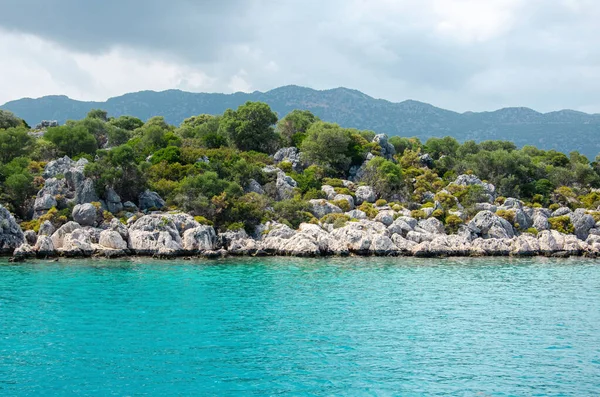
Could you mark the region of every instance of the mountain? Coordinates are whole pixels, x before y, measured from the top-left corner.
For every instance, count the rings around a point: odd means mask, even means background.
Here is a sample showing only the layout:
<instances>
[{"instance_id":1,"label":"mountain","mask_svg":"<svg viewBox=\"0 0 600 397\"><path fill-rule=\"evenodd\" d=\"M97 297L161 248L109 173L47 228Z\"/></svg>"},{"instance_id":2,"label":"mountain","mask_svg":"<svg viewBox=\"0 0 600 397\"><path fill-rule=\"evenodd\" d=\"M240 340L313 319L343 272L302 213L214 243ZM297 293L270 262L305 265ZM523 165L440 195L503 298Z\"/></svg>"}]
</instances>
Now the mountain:
<instances>
[{"instance_id":1,"label":"mountain","mask_svg":"<svg viewBox=\"0 0 600 397\"><path fill-rule=\"evenodd\" d=\"M6 103L0 108L10 110L33 126L42 120L57 120L62 124L68 119L82 119L90 109L99 108L106 110L111 116L132 115L145 120L153 116L162 115L169 122L177 125L185 118L202 113L215 114L223 113L227 108L235 108L247 101L264 101L281 117L294 109L308 109L325 121L336 122L343 126L371 130L389 135L416 136L424 140L433 136L440 137L450 135L461 141L472 139L478 141L493 139L514 141L518 146L533 145L543 149L553 149L565 152L577 150L593 159L600 151L600 114L590 114L569 110L563 110L543 114L527 108L506 108L491 112L472 112L458 113L413 100L396 103L373 98L359 91L343 88L320 91L298 86L285 86L264 92L224 94L212 93L193 93L176 90L169 90L160 92L148 91L127 94L109 99L105 102L88 102L73 100L65 96L48 96L37 99L26 98Z\"/></svg>"}]
</instances>

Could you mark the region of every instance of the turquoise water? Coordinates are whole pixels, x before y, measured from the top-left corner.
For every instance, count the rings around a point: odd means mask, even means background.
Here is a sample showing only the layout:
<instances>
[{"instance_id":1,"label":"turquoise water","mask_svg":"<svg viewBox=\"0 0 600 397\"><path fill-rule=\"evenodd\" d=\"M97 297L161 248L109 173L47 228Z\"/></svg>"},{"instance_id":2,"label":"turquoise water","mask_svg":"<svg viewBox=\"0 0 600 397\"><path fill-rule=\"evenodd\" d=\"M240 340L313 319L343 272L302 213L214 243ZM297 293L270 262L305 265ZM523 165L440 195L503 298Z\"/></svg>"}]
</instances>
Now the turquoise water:
<instances>
[{"instance_id":1,"label":"turquoise water","mask_svg":"<svg viewBox=\"0 0 600 397\"><path fill-rule=\"evenodd\" d=\"M538 396L600 396L600 263L592 260L508 259L320 259L265 258L218 261L83 261L37 262L13 265L0 258L0 396L83 395L93 396L148 395L267 395Z\"/></svg>"}]
</instances>

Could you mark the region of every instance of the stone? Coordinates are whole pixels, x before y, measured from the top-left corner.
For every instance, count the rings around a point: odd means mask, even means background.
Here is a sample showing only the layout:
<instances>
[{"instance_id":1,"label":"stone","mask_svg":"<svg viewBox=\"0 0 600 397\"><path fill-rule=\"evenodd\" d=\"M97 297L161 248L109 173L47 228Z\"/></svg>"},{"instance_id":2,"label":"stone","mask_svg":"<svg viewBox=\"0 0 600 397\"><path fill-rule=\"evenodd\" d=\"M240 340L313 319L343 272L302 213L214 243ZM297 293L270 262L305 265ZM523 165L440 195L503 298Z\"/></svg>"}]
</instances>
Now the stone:
<instances>
[{"instance_id":1,"label":"stone","mask_svg":"<svg viewBox=\"0 0 600 397\"><path fill-rule=\"evenodd\" d=\"M498 238L477 238L471 242L471 253L477 255L500 256L505 256L510 254L511 250L510 239Z\"/></svg>"},{"instance_id":2,"label":"stone","mask_svg":"<svg viewBox=\"0 0 600 397\"><path fill-rule=\"evenodd\" d=\"M504 219L488 211L481 211L475 215L475 216L468 224L469 230L475 235L484 239L495 238L495 239L506 238L510 238L514 237L514 231L512 225Z\"/></svg>"},{"instance_id":3,"label":"stone","mask_svg":"<svg viewBox=\"0 0 600 397\"><path fill-rule=\"evenodd\" d=\"M545 254L548 255L561 251L563 251L564 245L564 235L556 230L548 230L538 233L538 239L540 247L540 251Z\"/></svg>"},{"instance_id":4,"label":"stone","mask_svg":"<svg viewBox=\"0 0 600 397\"><path fill-rule=\"evenodd\" d=\"M572 212L570 208L566 207L560 207L551 214L551 217L556 217L561 216L568 215Z\"/></svg>"},{"instance_id":5,"label":"stone","mask_svg":"<svg viewBox=\"0 0 600 397\"><path fill-rule=\"evenodd\" d=\"M336 189L329 185L322 185L321 189L326 195L327 200L333 200L334 198L337 194L335 190Z\"/></svg>"},{"instance_id":6,"label":"stone","mask_svg":"<svg viewBox=\"0 0 600 397\"><path fill-rule=\"evenodd\" d=\"M57 207L57 201L54 196L48 193L43 193L42 197L36 197L34 204L34 210L35 214L39 214L38 217L53 207Z\"/></svg>"},{"instance_id":7,"label":"stone","mask_svg":"<svg viewBox=\"0 0 600 397\"><path fill-rule=\"evenodd\" d=\"M24 235L26 243L32 246L34 246L37 240L37 234L32 230L28 230L24 232Z\"/></svg>"},{"instance_id":8,"label":"stone","mask_svg":"<svg viewBox=\"0 0 600 397\"><path fill-rule=\"evenodd\" d=\"M367 217L366 213L360 210L356 209L344 213L351 219L359 219L357 220L363 219L367 219Z\"/></svg>"},{"instance_id":9,"label":"stone","mask_svg":"<svg viewBox=\"0 0 600 397\"><path fill-rule=\"evenodd\" d=\"M89 203L83 204L78 204L73 208L72 213L72 217L75 222L82 226L95 226L97 222L98 214L98 210L93 204Z\"/></svg>"},{"instance_id":10,"label":"stone","mask_svg":"<svg viewBox=\"0 0 600 397\"><path fill-rule=\"evenodd\" d=\"M334 205L323 199L313 199L309 201L310 208L309 210L317 219L321 219L324 216L333 213L344 213L339 207Z\"/></svg>"},{"instance_id":11,"label":"stone","mask_svg":"<svg viewBox=\"0 0 600 397\"><path fill-rule=\"evenodd\" d=\"M286 175L282 170L277 173L277 178L275 188L276 186L276 198L278 201L290 199L294 197L294 190L297 186L297 182L291 177Z\"/></svg>"},{"instance_id":12,"label":"stone","mask_svg":"<svg viewBox=\"0 0 600 397\"><path fill-rule=\"evenodd\" d=\"M118 250L127 250L127 244L119 232L112 230L103 230L100 234L98 243L102 246L108 248Z\"/></svg>"},{"instance_id":13,"label":"stone","mask_svg":"<svg viewBox=\"0 0 600 397\"><path fill-rule=\"evenodd\" d=\"M275 153L273 157L276 164L283 162L290 162L292 165L292 169L296 172L302 172L304 165L298 148L294 147L288 147L280 149Z\"/></svg>"},{"instance_id":14,"label":"stone","mask_svg":"<svg viewBox=\"0 0 600 397\"><path fill-rule=\"evenodd\" d=\"M48 162L44 169L44 171L42 175L45 179L52 178L58 175L64 175L69 169L75 165L75 162L67 156L63 157L53 161Z\"/></svg>"},{"instance_id":15,"label":"stone","mask_svg":"<svg viewBox=\"0 0 600 397\"><path fill-rule=\"evenodd\" d=\"M182 242L177 227L169 216L157 214L152 214L143 216L136 220L129 228L129 247L139 254L146 255L152 255L159 254L159 250L171 250L174 252L178 252L182 250Z\"/></svg>"},{"instance_id":16,"label":"stone","mask_svg":"<svg viewBox=\"0 0 600 397\"><path fill-rule=\"evenodd\" d=\"M250 179L247 186L246 185L245 192L248 193L255 193L263 195L266 194L265 191L261 185L254 179Z\"/></svg>"},{"instance_id":17,"label":"stone","mask_svg":"<svg viewBox=\"0 0 600 397\"><path fill-rule=\"evenodd\" d=\"M35 245L34 249L39 257L48 257L56 255L56 251L52 240L49 236L43 235L39 236Z\"/></svg>"},{"instance_id":18,"label":"stone","mask_svg":"<svg viewBox=\"0 0 600 397\"><path fill-rule=\"evenodd\" d=\"M590 229L594 228L596 223L594 219L591 215L587 214L585 209L575 209L575 212L569 213L570 220L574 228L574 234L581 240L586 240L589 234Z\"/></svg>"},{"instance_id":19,"label":"stone","mask_svg":"<svg viewBox=\"0 0 600 397\"><path fill-rule=\"evenodd\" d=\"M63 247L65 236L82 227L78 223L70 221L63 225L54 232L51 237L54 248L58 249Z\"/></svg>"},{"instance_id":20,"label":"stone","mask_svg":"<svg viewBox=\"0 0 600 397\"><path fill-rule=\"evenodd\" d=\"M12 215L5 207L0 204L0 254L10 254L18 247L25 242L25 237L20 227Z\"/></svg>"},{"instance_id":21,"label":"stone","mask_svg":"<svg viewBox=\"0 0 600 397\"><path fill-rule=\"evenodd\" d=\"M351 210L355 208L354 201L353 197L351 195L341 194L336 194L333 199L334 201L343 200L347 202L348 202L350 209Z\"/></svg>"},{"instance_id":22,"label":"stone","mask_svg":"<svg viewBox=\"0 0 600 397\"><path fill-rule=\"evenodd\" d=\"M375 216L374 221L380 222L384 224L386 227L391 225L394 221L394 211L388 210L384 210L382 211L381 211Z\"/></svg>"},{"instance_id":23,"label":"stone","mask_svg":"<svg viewBox=\"0 0 600 397\"><path fill-rule=\"evenodd\" d=\"M539 212L535 212L533 217L532 222L533 227L539 231L549 230L550 229L550 225L548 219L548 217L543 215L543 213Z\"/></svg>"},{"instance_id":24,"label":"stone","mask_svg":"<svg viewBox=\"0 0 600 397\"><path fill-rule=\"evenodd\" d=\"M444 226L441 221L435 218L430 218L428 219L423 219L418 222L418 227L428 233L435 234L445 234L445 230Z\"/></svg>"},{"instance_id":25,"label":"stone","mask_svg":"<svg viewBox=\"0 0 600 397\"><path fill-rule=\"evenodd\" d=\"M400 251L389 237L384 235L375 235L372 240L371 245L369 249L372 254L379 256L395 256L401 253Z\"/></svg>"},{"instance_id":26,"label":"stone","mask_svg":"<svg viewBox=\"0 0 600 397\"><path fill-rule=\"evenodd\" d=\"M29 244L25 243L23 243L18 247L14 250L13 255L14 258L24 259L25 258L31 258L36 256L36 253L34 249Z\"/></svg>"},{"instance_id":27,"label":"stone","mask_svg":"<svg viewBox=\"0 0 600 397\"><path fill-rule=\"evenodd\" d=\"M389 160L393 160L393 157L396 153L394 146L388 142L388 138L386 134L378 134L373 138L372 142L377 143L381 148L380 152L381 156Z\"/></svg>"},{"instance_id":28,"label":"stone","mask_svg":"<svg viewBox=\"0 0 600 397\"><path fill-rule=\"evenodd\" d=\"M394 221L388 228L390 235L396 234L400 235L404 237L410 232L414 230L417 225L417 221L411 217L409 221L406 217L401 216L394 220Z\"/></svg>"},{"instance_id":29,"label":"stone","mask_svg":"<svg viewBox=\"0 0 600 397\"><path fill-rule=\"evenodd\" d=\"M432 158L430 154L426 153L424 154L419 156L419 160L422 165L428 168L433 168L434 163L434 159Z\"/></svg>"},{"instance_id":30,"label":"stone","mask_svg":"<svg viewBox=\"0 0 600 397\"><path fill-rule=\"evenodd\" d=\"M90 178L86 178L76 193L76 203L79 204L89 203L96 202L101 202L96 192L93 180Z\"/></svg>"},{"instance_id":31,"label":"stone","mask_svg":"<svg viewBox=\"0 0 600 397\"><path fill-rule=\"evenodd\" d=\"M176 227L178 231L179 235L183 235L185 231L199 227L200 225L190 214L184 213L170 213L165 215L163 215L168 217L173 222Z\"/></svg>"},{"instance_id":32,"label":"stone","mask_svg":"<svg viewBox=\"0 0 600 397\"><path fill-rule=\"evenodd\" d=\"M160 197L158 193L153 191L147 190L142 193L138 196L139 208L141 211L154 210L159 210L165 207L166 204L164 200Z\"/></svg>"},{"instance_id":33,"label":"stone","mask_svg":"<svg viewBox=\"0 0 600 397\"><path fill-rule=\"evenodd\" d=\"M364 202L373 203L377 200L377 196L373 188L369 186L358 186L360 187L356 188L355 194L356 198L356 204L359 205L363 203Z\"/></svg>"},{"instance_id":34,"label":"stone","mask_svg":"<svg viewBox=\"0 0 600 397\"><path fill-rule=\"evenodd\" d=\"M106 230L112 230L118 232L125 241L127 241L129 236L129 233L127 228L119 219L115 218L113 218L108 225L108 229Z\"/></svg>"},{"instance_id":35,"label":"stone","mask_svg":"<svg viewBox=\"0 0 600 397\"><path fill-rule=\"evenodd\" d=\"M46 235L47 236L51 236L56 230L56 229L52 223L48 220L46 220L41 224L38 232L38 236Z\"/></svg>"},{"instance_id":36,"label":"stone","mask_svg":"<svg viewBox=\"0 0 600 397\"><path fill-rule=\"evenodd\" d=\"M217 246L217 236L213 227L205 225L200 225L194 228L186 230L183 234L183 238L182 240L184 249L190 251L207 251L214 250Z\"/></svg>"},{"instance_id":37,"label":"stone","mask_svg":"<svg viewBox=\"0 0 600 397\"><path fill-rule=\"evenodd\" d=\"M123 203L123 210L127 212L133 213L137 213L139 210L137 206L132 202L130 201L125 201L127 202Z\"/></svg>"},{"instance_id":38,"label":"stone","mask_svg":"<svg viewBox=\"0 0 600 397\"><path fill-rule=\"evenodd\" d=\"M536 237L526 234L522 234L524 235L519 236L513 241L512 246L511 255L516 256L532 256L540 254L540 245L538 240Z\"/></svg>"},{"instance_id":39,"label":"stone","mask_svg":"<svg viewBox=\"0 0 600 397\"><path fill-rule=\"evenodd\" d=\"M106 190L105 198L107 206L109 212L116 214L123 210L123 205L120 197L111 187Z\"/></svg>"},{"instance_id":40,"label":"stone","mask_svg":"<svg viewBox=\"0 0 600 397\"><path fill-rule=\"evenodd\" d=\"M495 195L496 190L494 185L489 183L484 183L475 175L464 174L457 177L455 181L450 184L452 185L467 186L478 185L482 187L487 196L487 201L490 203L494 201Z\"/></svg>"}]
</instances>

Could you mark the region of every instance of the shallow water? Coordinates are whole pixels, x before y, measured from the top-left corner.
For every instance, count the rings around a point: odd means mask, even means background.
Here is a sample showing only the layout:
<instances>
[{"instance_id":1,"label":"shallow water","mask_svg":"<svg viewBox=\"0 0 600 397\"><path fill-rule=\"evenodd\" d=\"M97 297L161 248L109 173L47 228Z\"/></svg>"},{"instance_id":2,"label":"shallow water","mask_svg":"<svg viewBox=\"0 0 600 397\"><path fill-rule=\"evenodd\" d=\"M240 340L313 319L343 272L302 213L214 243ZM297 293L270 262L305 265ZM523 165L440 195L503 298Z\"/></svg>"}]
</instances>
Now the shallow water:
<instances>
[{"instance_id":1,"label":"shallow water","mask_svg":"<svg viewBox=\"0 0 600 397\"><path fill-rule=\"evenodd\" d=\"M600 262L582 259L495 259L335 258L319 259L263 258L215 261L89 260L11 264L0 258L0 395L290 395L349 395L600 396Z\"/></svg>"}]
</instances>

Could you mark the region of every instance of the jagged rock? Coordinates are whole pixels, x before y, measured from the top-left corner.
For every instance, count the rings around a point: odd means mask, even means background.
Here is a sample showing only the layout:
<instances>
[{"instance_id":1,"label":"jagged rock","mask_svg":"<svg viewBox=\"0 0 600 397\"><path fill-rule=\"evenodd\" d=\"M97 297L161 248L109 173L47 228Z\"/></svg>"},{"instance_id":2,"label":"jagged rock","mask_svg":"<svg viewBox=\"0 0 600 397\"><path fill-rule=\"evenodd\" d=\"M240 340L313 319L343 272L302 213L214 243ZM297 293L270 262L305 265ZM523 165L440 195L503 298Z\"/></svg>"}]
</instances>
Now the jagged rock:
<instances>
[{"instance_id":1,"label":"jagged rock","mask_svg":"<svg viewBox=\"0 0 600 397\"><path fill-rule=\"evenodd\" d=\"M325 193L328 200L333 200L337 193L336 194L335 188L329 185L322 185L321 190Z\"/></svg>"},{"instance_id":2,"label":"jagged rock","mask_svg":"<svg viewBox=\"0 0 600 397\"><path fill-rule=\"evenodd\" d=\"M435 218L430 218L428 219L423 219L418 222L418 227L428 233L435 234L445 234L445 230L444 226L441 221Z\"/></svg>"},{"instance_id":3,"label":"jagged rock","mask_svg":"<svg viewBox=\"0 0 600 397\"><path fill-rule=\"evenodd\" d=\"M137 206L132 202L130 201L125 201L127 202L123 203L123 210L127 212L133 213L137 213L139 210Z\"/></svg>"},{"instance_id":4,"label":"jagged rock","mask_svg":"<svg viewBox=\"0 0 600 397\"><path fill-rule=\"evenodd\" d=\"M564 235L556 230L547 230L539 233L538 235L538 239L540 246L540 251L545 254L548 255L552 254L556 252L563 251L564 245Z\"/></svg>"},{"instance_id":5,"label":"jagged rock","mask_svg":"<svg viewBox=\"0 0 600 397\"><path fill-rule=\"evenodd\" d=\"M127 250L127 244L119 232L112 230L105 230L100 233L98 242L101 246L112 249L119 250Z\"/></svg>"},{"instance_id":6,"label":"jagged rock","mask_svg":"<svg viewBox=\"0 0 600 397\"><path fill-rule=\"evenodd\" d=\"M386 227L391 225L394 221L394 211L388 210L385 210L381 211L375 216L374 221L383 223Z\"/></svg>"},{"instance_id":7,"label":"jagged rock","mask_svg":"<svg viewBox=\"0 0 600 397\"><path fill-rule=\"evenodd\" d=\"M488 211L481 211L475 215L475 217L468 223L468 227L473 234L479 237L486 239L493 238L497 239L506 238L512 238L514 235L514 231L511 224L506 220Z\"/></svg>"},{"instance_id":8,"label":"jagged rock","mask_svg":"<svg viewBox=\"0 0 600 397\"><path fill-rule=\"evenodd\" d=\"M42 197L36 197L34 204L34 211L37 216L38 217L53 207L57 207L57 202L54 196L48 193L43 193Z\"/></svg>"},{"instance_id":9,"label":"jagged rock","mask_svg":"<svg viewBox=\"0 0 600 397\"><path fill-rule=\"evenodd\" d=\"M575 212L570 213L569 216L572 224L574 228L574 234L581 240L586 240L589 234L590 229L594 227L596 223L594 219L591 215L587 214L585 209L576 209Z\"/></svg>"},{"instance_id":10,"label":"jagged rock","mask_svg":"<svg viewBox=\"0 0 600 397\"><path fill-rule=\"evenodd\" d=\"M551 214L551 217L557 217L561 216L568 215L572 212L570 208L566 207L560 207Z\"/></svg>"},{"instance_id":11,"label":"jagged rock","mask_svg":"<svg viewBox=\"0 0 600 397\"><path fill-rule=\"evenodd\" d=\"M53 243L51 237L44 235L39 236L35 245L34 249L37 253L37 255L41 257L52 256L56 255L56 251Z\"/></svg>"},{"instance_id":12,"label":"jagged rock","mask_svg":"<svg viewBox=\"0 0 600 397\"><path fill-rule=\"evenodd\" d=\"M355 205L354 204L354 200L352 196L350 195L340 194L338 194L334 196L333 200L335 201L342 200L347 201L350 207L350 210L354 209Z\"/></svg>"},{"instance_id":13,"label":"jagged rock","mask_svg":"<svg viewBox=\"0 0 600 397\"><path fill-rule=\"evenodd\" d=\"M213 250L216 248L217 238L214 228L211 226L201 225L195 228L186 230L183 235L183 249L188 250L198 251Z\"/></svg>"},{"instance_id":14,"label":"jagged rock","mask_svg":"<svg viewBox=\"0 0 600 397\"><path fill-rule=\"evenodd\" d=\"M288 226L277 222L268 222L265 230L263 233L263 238L278 238L287 239L295 235L295 231Z\"/></svg>"},{"instance_id":15,"label":"jagged rock","mask_svg":"<svg viewBox=\"0 0 600 397\"><path fill-rule=\"evenodd\" d=\"M305 223L301 223L299 227L297 235L302 235L308 238L318 246L320 254L325 254L330 252L330 238L329 233L322 229L319 225Z\"/></svg>"},{"instance_id":16,"label":"jagged rock","mask_svg":"<svg viewBox=\"0 0 600 397\"><path fill-rule=\"evenodd\" d=\"M394 234L391 238L392 241L398 250L398 253L402 255L412 254L412 252L413 248L418 244L414 242L407 239L406 239L399 234Z\"/></svg>"},{"instance_id":17,"label":"jagged rock","mask_svg":"<svg viewBox=\"0 0 600 397\"><path fill-rule=\"evenodd\" d=\"M51 236L56 230L56 229L50 221L46 220L41 224L38 232L38 236L46 235L47 236Z\"/></svg>"},{"instance_id":18,"label":"jagged rock","mask_svg":"<svg viewBox=\"0 0 600 397\"><path fill-rule=\"evenodd\" d=\"M482 187L487 196L489 203L493 202L495 195L495 186L489 183L483 183L476 175L463 174L458 177L455 181L450 184L454 184L452 185L467 186L478 185Z\"/></svg>"},{"instance_id":19,"label":"jagged rock","mask_svg":"<svg viewBox=\"0 0 600 397\"><path fill-rule=\"evenodd\" d=\"M98 210L93 204L89 203L83 204L77 204L73 209L72 214L73 220L82 226L95 226L97 221L98 215Z\"/></svg>"},{"instance_id":20,"label":"jagged rock","mask_svg":"<svg viewBox=\"0 0 600 397\"><path fill-rule=\"evenodd\" d=\"M86 178L83 182L79 188L76 193L76 203L79 204L89 203L96 202L101 202L96 192L93 180L90 178Z\"/></svg>"},{"instance_id":21,"label":"jagged rock","mask_svg":"<svg viewBox=\"0 0 600 397\"><path fill-rule=\"evenodd\" d=\"M422 203L433 202L435 198L435 194L433 192L427 191L422 194L422 199L421 201ZM430 209L433 211L433 208ZM426 207L425 209L427 209Z\"/></svg>"},{"instance_id":22,"label":"jagged rock","mask_svg":"<svg viewBox=\"0 0 600 397\"><path fill-rule=\"evenodd\" d=\"M406 239L413 242L418 244L427 241L433 241L436 237L436 235L429 233L422 231L424 232L414 231L409 231L406 235Z\"/></svg>"},{"instance_id":23,"label":"jagged rock","mask_svg":"<svg viewBox=\"0 0 600 397\"><path fill-rule=\"evenodd\" d=\"M518 256L531 256L538 255L540 251L540 246L539 242L537 238L527 234L522 234L524 235L519 236L513 241L511 255Z\"/></svg>"},{"instance_id":24,"label":"jagged rock","mask_svg":"<svg viewBox=\"0 0 600 397\"><path fill-rule=\"evenodd\" d=\"M331 251L337 254L344 254L348 251L360 254L370 254L369 250L374 239L378 235L387 235L387 230L383 224L377 222L365 220L355 222L350 222L343 227L333 230L330 235L330 247Z\"/></svg>"},{"instance_id":25,"label":"jagged rock","mask_svg":"<svg viewBox=\"0 0 600 397\"><path fill-rule=\"evenodd\" d=\"M108 188L106 191L105 197L107 206L109 212L116 214L122 211L123 209L123 205L120 197L112 188Z\"/></svg>"},{"instance_id":26,"label":"jagged rock","mask_svg":"<svg viewBox=\"0 0 600 397\"><path fill-rule=\"evenodd\" d=\"M10 254L26 240L20 227L16 222L14 218L7 209L0 205L0 254Z\"/></svg>"},{"instance_id":27,"label":"jagged rock","mask_svg":"<svg viewBox=\"0 0 600 397\"><path fill-rule=\"evenodd\" d=\"M89 256L93 254L94 250L92 247L92 245L89 234L85 231L80 228L73 231L73 232L65 235L64 238L62 247L59 249L62 254L69 256Z\"/></svg>"},{"instance_id":28,"label":"jagged rock","mask_svg":"<svg viewBox=\"0 0 600 397\"><path fill-rule=\"evenodd\" d=\"M246 240L250 238L244 229L239 229L241 230L229 231L223 232L218 234L218 246L219 246L227 250L231 244L233 244L237 241Z\"/></svg>"},{"instance_id":29,"label":"jagged rock","mask_svg":"<svg viewBox=\"0 0 600 397\"><path fill-rule=\"evenodd\" d=\"M179 234L182 235L185 231L199 227L200 225L190 214L184 213L171 213L164 215L171 219L175 225L177 229Z\"/></svg>"},{"instance_id":30,"label":"jagged rock","mask_svg":"<svg viewBox=\"0 0 600 397\"><path fill-rule=\"evenodd\" d=\"M142 193L138 196L139 208L141 211L154 210L158 210L165 207L165 201L154 191L147 190Z\"/></svg>"},{"instance_id":31,"label":"jagged rock","mask_svg":"<svg viewBox=\"0 0 600 397\"><path fill-rule=\"evenodd\" d=\"M54 248L58 249L63 247L65 236L82 227L78 223L70 221L63 225L54 232L51 237Z\"/></svg>"},{"instance_id":32,"label":"jagged rock","mask_svg":"<svg viewBox=\"0 0 600 397\"><path fill-rule=\"evenodd\" d=\"M278 150L274 155L274 160L276 164L286 161L291 163L292 167L295 172L302 172L303 168L303 163L300 152L299 152L298 148L294 147L289 147L287 148L283 148Z\"/></svg>"},{"instance_id":33,"label":"jagged rock","mask_svg":"<svg viewBox=\"0 0 600 397\"><path fill-rule=\"evenodd\" d=\"M297 186L297 182L291 177L286 175L282 170L277 173L276 188L277 200L282 201L280 200L285 200L293 198L294 194L294 190Z\"/></svg>"},{"instance_id":34,"label":"jagged rock","mask_svg":"<svg viewBox=\"0 0 600 397\"><path fill-rule=\"evenodd\" d=\"M367 219L367 217L366 213L360 210L356 209L344 213L351 219L356 219L358 220L363 219Z\"/></svg>"},{"instance_id":35,"label":"jagged rock","mask_svg":"<svg viewBox=\"0 0 600 397\"><path fill-rule=\"evenodd\" d=\"M356 198L356 204L359 205L363 203L364 202L373 203L376 201L377 197L375 192L372 187L368 186L359 186L356 190L355 194Z\"/></svg>"},{"instance_id":36,"label":"jagged rock","mask_svg":"<svg viewBox=\"0 0 600 397\"><path fill-rule=\"evenodd\" d=\"M402 235L400 236L406 237L407 234L415 229L417 225L417 221L412 218L401 216L394 220L394 221L388 228L390 235L397 234Z\"/></svg>"},{"instance_id":37,"label":"jagged rock","mask_svg":"<svg viewBox=\"0 0 600 397\"><path fill-rule=\"evenodd\" d=\"M129 233L127 227L119 220L115 218L113 218L110 222L108 226L108 230L116 231L120 234L124 241L128 241Z\"/></svg>"},{"instance_id":38,"label":"jagged rock","mask_svg":"<svg viewBox=\"0 0 600 397\"><path fill-rule=\"evenodd\" d=\"M74 167L76 163L67 156L63 156L65 157L49 162L46 166L42 175L45 179L52 178L58 175L64 175L70 168Z\"/></svg>"},{"instance_id":39,"label":"jagged rock","mask_svg":"<svg viewBox=\"0 0 600 397\"><path fill-rule=\"evenodd\" d=\"M34 249L29 244L25 243L24 243L15 249L13 253L13 257L18 258L30 258L35 257L36 253Z\"/></svg>"},{"instance_id":40,"label":"jagged rock","mask_svg":"<svg viewBox=\"0 0 600 397\"><path fill-rule=\"evenodd\" d=\"M550 229L550 225L548 221L548 217L543 215L543 213L539 212L535 212L532 221L533 227L537 229L539 231L549 230Z\"/></svg>"},{"instance_id":41,"label":"jagged rock","mask_svg":"<svg viewBox=\"0 0 600 397\"><path fill-rule=\"evenodd\" d=\"M393 156L396 154L395 147L389 143L387 135L383 134L379 134L374 137L372 142L377 143L381 148L381 156L389 160L393 160Z\"/></svg>"},{"instance_id":42,"label":"jagged rock","mask_svg":"<svg viewBox=\"0 0 600 397\"><path fill-rule=\"evenodd\" d=\"M400 254L400 250L396 246L392 240L388 237L384 235L375 235L371 243L370 249L369 249L372 254L379 256L394 256Z\"/></svg>"},{"instance_id":43,"label":"jagged rock","mask_svg":"<svg viewBox=\"0 0 600 397\"><path fill-rule=\"evenodd\" d=\"M32 246L34 246L37 240L37 236L35 232L32 230L28 230L24 232L24 236L26 243Z\"/></svg>"},{"instance_id":44,"label":"jagged rock","mask_svg":"<svg viewBox=\"0 0 600 397\"><path fill-rule=\"evenodd\" d=\"M433 168L434 163L434 159L432 158L430 154L426 153L424 154L419 156L419 160L422 165L428 168Z\"/></svg>"},{"instance_id":45,"label":"jagged rock","mask_svg":"<svg viewBox=\"0 0 600 397\"><path fill-rule=\"evenodd\" d=\"M493 213L494 213L497 211L498 207L495 205L488 203L476 203L474 207L476 211L489 211Z\"/></svg>"},{"instance_id":46,"label":"jagged rock","mask_svg":"<svg viewBox=\"0 0 600 397\"><path fill-rule=\"evenodd\" d=\"M177 227L169 216L157 214L153 214L143 216L135 221L129 229L129 247L134 250L139 254L150 255L158 254L161 249L173 250L178 253L182 248L182 242ZM163 254L167 254L166 250Z\"/></svg>"},{"instance_id":47,"label":"jagged rock","mask_svg":"<svg viewBox=\"0 0 600 397\"><path fill-rule=\"evenodd\" d=\"M510 255L511 250L510 239L498 238L491 238L485 239L481 238L477 238L471 242L471 253L475 255L502 256Z\"/></svg>"},{"instance_id":48,"label":"jagged rock","mask_svg":"<svg viewBox=\"0 0 600 397\"><path fill-rule=\"evenodd\" d=\"M320 219L324 216L331 213L344 213L339 207L332 204L323 199L314 199L309 201L310 207L310 211L316 218Z\"/></svg>"},{"instance_id":49,"label":"jagged rock","mask_svg":"<svg viewBox=\"0 0 600 397\"><path fill-rule=\"evenodd\" d=\"M245 192L248 193L255 193L263 195L266 194L265 191L261 185L254 179L250 179L247 186L246 187Z\"/></svg>"}]
</instances>

